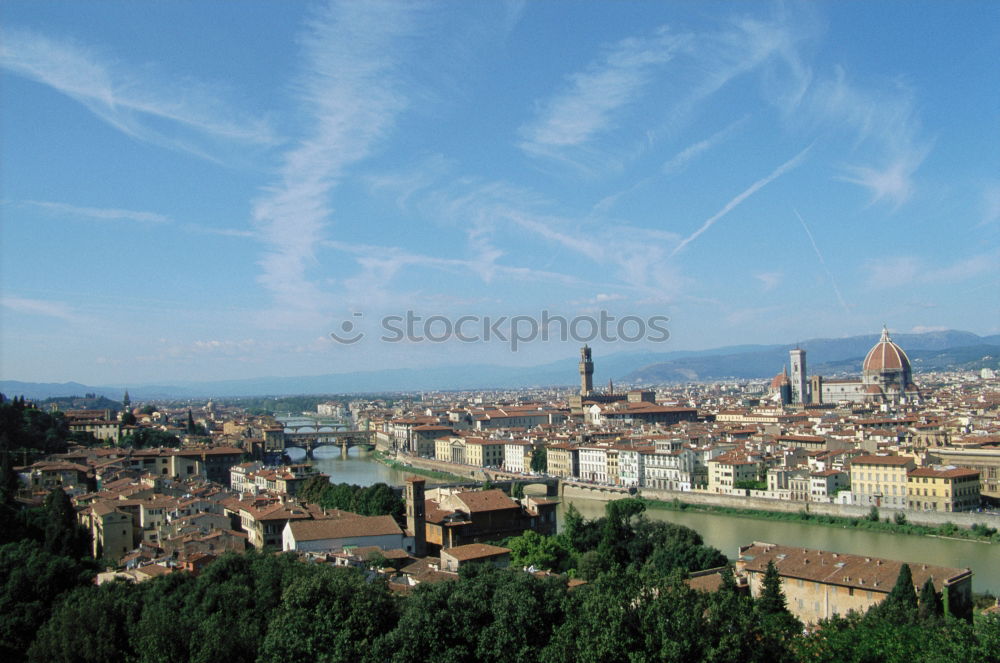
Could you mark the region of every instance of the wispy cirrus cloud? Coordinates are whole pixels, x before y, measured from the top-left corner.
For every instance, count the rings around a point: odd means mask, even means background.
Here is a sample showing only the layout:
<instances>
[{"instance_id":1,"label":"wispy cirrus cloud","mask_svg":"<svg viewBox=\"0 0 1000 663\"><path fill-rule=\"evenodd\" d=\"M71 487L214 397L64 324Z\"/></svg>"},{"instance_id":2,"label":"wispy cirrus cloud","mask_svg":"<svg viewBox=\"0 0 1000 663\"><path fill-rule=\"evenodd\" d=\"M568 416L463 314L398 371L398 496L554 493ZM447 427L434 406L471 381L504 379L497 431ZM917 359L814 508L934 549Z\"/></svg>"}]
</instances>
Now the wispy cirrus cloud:
<instances>
[{"instance_id":1,"label":"wispy cirrus cloud","mask_svg":"<svg viewBox=\"0 0 1000 663\"><path fill-rule=\"evenodd\" d=\"M874 288L884 289L917 284L940 284L955 283L982 276L1000 270L1000 250L965 257L947 265L929 265L922 259L912 256L894 256L869 261L865 266L868 276L868 285Z\"/></svg>"},{"instance_id":2,"label":"wispy cirrus cloud","mask_svg":"<svg viewBox=\"0 0 1000 663\"><path fill-rule=\"evenodd\" d=\"M529 155L554 156L560 150L584 146L596 136L614 127L617 113L637 99L652 79L655 70L670 61L684 40L661 26L649 37L630 37L615 44L599 59L583 70L569 76L563 90L542 104L534 120L522 126L520 147Z\"/></svg>"},{"instance_id":3,"label":"wispy cirrus cloud","mask_svg":"<svg viewBox=\"0 0 1000 663\"><path fill-rule=\"evenodd\" d=\"M140 75L140 67L124 65L112 57L68 39L61 39L18 27L7 27L0 45L0 66L13 74L38 82L77 101L109 125L138 140L212 159L213 146L206 141L234 141L239 143L268 145L276 142L276 136L265 121L245 115L223 102L209 85L189 80L169 80L168 75ZM167 132L157 129L155 124L167 121L175 131Z\"/></svg>"},{"instance_id":4,"label":"wispy cirrus cloud","mask_svg":"<svg viewBox=\"0 0 1000 663\"><path fill-rule=\"evenodd\" d=\"M684 170L690 162L702 154L712 149L724 141L746 122L748 118L744 117L732 123L708 137L685 148L665 163L662 168L663 173L670 175L678 173Z\"/></svg>"},{"instance_id":5,"label":"wispy cirrus cloud","mask_svg":"<svg viewBox=\"0 0 1000 663\"><path fill-rule=\"evenodd\" d=\"M741 204L745 200L772 182L799 165L813 146L810 145L781 165L765 177L758 180L749 187L728 202L714 215L705 221L700 228L679 243L670 254L671 259L673 257L710 228L719 220Z\"/></svg>"},{"instance_id":6,"label":"wispy cirrus cloud","mask_svg":"<svg viewBox=\"0 0 1000 663\"><path fill-rule=\"evenodd\" d=\"M24 205L40 209L54 215L76 219L87 219L101 221L125 221L146 224L165 224L171 221L169 217L159 213L112 208L99 208L73 205L64 203L41 201L24 201Z\"/></svg>"},{"instance_id":7,"label":"wispy cirrus cloud","mask_svg":"<svg viewBox=\"0 0 1000 663\"><path fill-rule=\"evenodd\" d=\"M839 303L846 312L851 312L842 295L841 291L816 242L813 234L798 210L793 210L796 216L800 222L820 263L824 270L830 282Z\"/></svg>"},{"instance_id":8,"label":"wispy cirrus cloud","mask_svg":"<svg viewBox=\"0 0 1000 663\"><path fill-rule=\"evenodd\" d=\"M783 278L783 274L779 272L762 272L754 274L754 277L761 285L764 292L768 292L776 288L781 282Z\"/></svg>"},{"instance_id":9,"label":"wispy cirrus cloud","mask_svg":"<svg viewBox=\"0 0 1000 663\"><path fill-rule=\"evenodd\" d=\"M253 222L268 250L260 261L262 272L258 278L287 316L293 313L311 318L332 300L307 275L315 260L315 248L324 237L333 212L328 198L348 168L369 156L392 129L396 116L408 105L398 73L399 39L411 32L414 6L403 3L373 2L333 2L317 12L301 40L303 60L298 99L309 125L301 138L284 154L277 181L266 189L253 206Z\"/></svg>"},{"instance_id":10,"label":"wispy cirrus cloud","mask_svg":"<svg viewBox=\"0 0 1000 663\"><path fill-rule=\"evenodd\" d=\"M1000 220L1000 183L993 182L987 185L982 192L981 204L982 214L979 224L981 226L992 224Z\"/></svg>"},{"instance_id":11,"label":"wispy cirrus cloud","mask_svg":"<svg viewBox=\"0 0 1000 663\"><path fill-rule=\"evenodd\" d=\"M855 148L868 146L868 163L845 164L838 179L862 186L871 193L871 204L885 202L897 208L908 201L915 192L914 175L930 152L933 141L923 135L912 90L899 81L877 87L866 87L851 81L844 69L838 68L832 77L817 82L809 94L807 109L821 122L844 126L854 133Z\"/></svg>"},{"instance_id":12,"label":"wispy cirrus cloud","mask_svg":"<svg viewBox=\"0 0 1000 663\"><path fill-rule=\"evenodd\" d=\"M15 312L54 318L70 322L79 322L80 315L65 303L47 300L42 300L12 296L5 296L0 299L0 306Z\"/></svg>"}]
</instances>

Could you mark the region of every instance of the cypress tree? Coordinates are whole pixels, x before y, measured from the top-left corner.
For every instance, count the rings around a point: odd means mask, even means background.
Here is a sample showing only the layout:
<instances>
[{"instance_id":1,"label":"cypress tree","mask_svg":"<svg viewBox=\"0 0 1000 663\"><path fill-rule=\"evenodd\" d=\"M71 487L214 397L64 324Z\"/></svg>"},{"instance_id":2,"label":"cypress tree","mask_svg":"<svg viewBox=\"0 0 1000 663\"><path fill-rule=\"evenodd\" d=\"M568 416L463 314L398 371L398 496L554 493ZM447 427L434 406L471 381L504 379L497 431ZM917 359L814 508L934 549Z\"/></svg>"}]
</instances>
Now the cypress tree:
<instances>
[{"instance_id":1,"label":"cypress tree","mask_svg":"<svg viewBox=\"0 0 1000 663\"><path fill-rule=\"evenodd\" d=\"M932 579L928 578L922 587L919 598L918 618L922 621L935 621L943 616L943 603L940 596L936 591Z\"/></svg>"},{"instance_id":2,"label":"cypress tree","mask_svg":"<svg viewBox=\"0 0 1000 663\"><path fill-rule=\"evenodd\" d=\"M756 607L759 613L763 615L772 615L787 612L786 601L785 597L781 588L781 580L773 560L769 560L762 583L762 591L756 602Z\"/></svg>"},{"instance_id":3,"label":"cypress tree","mask_svg":"<svg viewBox=\"0 0 1000 663\"><path fill-rule=\"evenodd\" d=\"M876 611L871 611L894 625L910 624L916 620L918 607L917 596L913 584L911 569L905 562L901 567L897 580L892 590Z\"/></svg>"}]
</instances>

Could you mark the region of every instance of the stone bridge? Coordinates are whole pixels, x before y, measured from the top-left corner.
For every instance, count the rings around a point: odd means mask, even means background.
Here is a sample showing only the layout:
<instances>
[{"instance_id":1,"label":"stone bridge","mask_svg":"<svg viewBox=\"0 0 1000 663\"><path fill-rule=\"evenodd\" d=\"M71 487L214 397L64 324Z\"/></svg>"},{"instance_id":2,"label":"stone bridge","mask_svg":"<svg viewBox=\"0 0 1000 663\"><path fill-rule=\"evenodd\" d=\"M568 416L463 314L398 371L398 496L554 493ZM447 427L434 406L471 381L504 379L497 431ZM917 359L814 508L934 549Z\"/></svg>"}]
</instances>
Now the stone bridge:
<instances>
[{"instance_id":1,"label":"stone bridge","mask_svg":"<svg viewBox=\"0 0 1000 663\"><path fill-rule=\"evenodd\" d=\"M345 453L351 446L357 446L369 448L374 448L373 431L349 430L315 430L308 432L295 431L284 433L284 448L294 447L304 449L310 458L313 450L322 446L339 446ZM315 428L311 426L304 426L298 428Z\"/></svg>"}]
</instances>

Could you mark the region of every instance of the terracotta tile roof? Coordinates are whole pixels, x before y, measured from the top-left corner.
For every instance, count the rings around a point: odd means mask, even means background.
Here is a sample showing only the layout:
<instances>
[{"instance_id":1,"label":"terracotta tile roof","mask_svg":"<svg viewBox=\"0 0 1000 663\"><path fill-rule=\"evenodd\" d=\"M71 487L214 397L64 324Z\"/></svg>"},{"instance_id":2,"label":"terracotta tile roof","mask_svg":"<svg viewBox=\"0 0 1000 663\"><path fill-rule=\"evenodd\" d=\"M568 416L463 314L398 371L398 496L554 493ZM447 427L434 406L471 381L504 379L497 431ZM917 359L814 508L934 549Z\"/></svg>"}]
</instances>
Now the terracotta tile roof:
<instances>
[{"instance_id":1,"label":"terracotta tile roof","mask_svg":"<svg viewBox=\"0 0 1000 663\"><path fill-rule=\"evenodd\" d=\"M965 477L978 479L979 475L978 471L966 468L960 468L938 469L930 467L921 467L908 472L910 477L952 478L958 478Z\"/></svg>"},{"instance_id":2,"label":"terracotta tile roof","mask_svg":"<svg viewBox=\"0 0 1000 663\"><path fill-rule=\"evenodd\" d=\"M871 557L756 542L751 546L741 549L740 559L747 571L764 573L769 561L773 560L781 576L887 593L894 585L904 562ZM969 569L935 566L910 562L910 567L915 587L920 588L930 577L939 592L943 587L972 574Z\"/></svg>"},{"instance_id":3,"label":"terracotta tile roof","mask_svg":"<svg viewBox=\"0 0 1000 663\"><path fill-rule=\"evenodd\" d=\"M914 462L913 458L906 456L887 456L863 455L855 457L851 460L851 464L888 465L892 465L897 466L909 464Z\"/></svg>"},{"instance_id":4,"label":"terracotta tile roof","mask_svg":"<svg viewBox=\"0 0 1000 663\"><path fill-rule=\"evenodd\" d=\"M519 508L517 504L501 490L497 489L492 490L472 491L459 493L455 496L459 500L467 507L470 513Z\"/></svg>"},{"instance_id":5,"label":"terracotta tile roof","mask_svg":"<svg viewBox=\"0 0 1000 663\"><path fill-rule=\"evenodd\" d=\"M460 562L482 559L486 559L510 553L510 549L502 547L479 543L474 543L448 548L442 551L442 555L446 554L454 558Z\"/></svg>"},{"instance_id":6,"label":"terracotta tile roof","mask_svg":"<svg viewBox=\"0 0 1000 663\"><path fill-rule=\"evenodd\" d=\"M402 535L402 531L399 526L391 516L362 516L357 518L316 520L309 520L293 521L290 527L295 540L299 542L330 539L337 539L398 534Z\"/></svg>"}]
</instances>

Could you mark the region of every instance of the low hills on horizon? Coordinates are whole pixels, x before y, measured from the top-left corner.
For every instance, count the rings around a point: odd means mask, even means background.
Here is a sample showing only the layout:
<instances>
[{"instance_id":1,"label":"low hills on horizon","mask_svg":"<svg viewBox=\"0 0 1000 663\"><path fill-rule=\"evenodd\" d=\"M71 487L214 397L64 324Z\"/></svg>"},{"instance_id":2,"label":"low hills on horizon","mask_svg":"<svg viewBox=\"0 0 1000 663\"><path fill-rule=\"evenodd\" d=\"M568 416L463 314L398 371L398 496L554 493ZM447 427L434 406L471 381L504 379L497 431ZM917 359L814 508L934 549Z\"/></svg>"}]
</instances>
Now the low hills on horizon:
<instances>
[{"instance_id":1,"label":"low hills on horizon","mask_svg":"<svg viewBox=\"0 0 1000 663\"><path fill-rule=\"evenodd\" d=\"M576 385L579 377L576 356L532 367L513 367L484 364L392 369L295 377L266 377L246 379L128 386L132 400L144 400L321 394L491 389ZM622 352L594 357L596 386L610 379L621 384L639 385L731 379L766 379L778 374L788 363L788 350L799 346L807 351L807 373L827 376L859 374L865 353L879 340L879 333L835 339L811 339L797 344L728 346L698 351ZM1000 368L1000 335L982 336L969 332L949 330L912 334L897 334L892 337L907 353L916 373L939 370L978 370L983 367ZM0 393L38 399L95 394L119 401L124 389L120 386L88 386L76 382L40 383L0 380Z\"/></svg>"}]
</instances>

